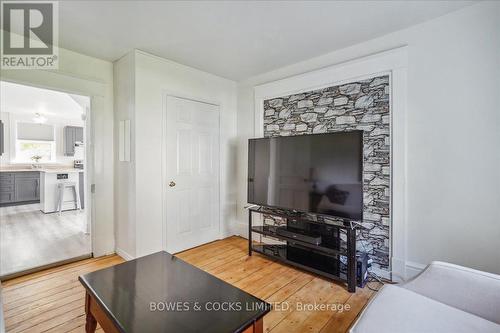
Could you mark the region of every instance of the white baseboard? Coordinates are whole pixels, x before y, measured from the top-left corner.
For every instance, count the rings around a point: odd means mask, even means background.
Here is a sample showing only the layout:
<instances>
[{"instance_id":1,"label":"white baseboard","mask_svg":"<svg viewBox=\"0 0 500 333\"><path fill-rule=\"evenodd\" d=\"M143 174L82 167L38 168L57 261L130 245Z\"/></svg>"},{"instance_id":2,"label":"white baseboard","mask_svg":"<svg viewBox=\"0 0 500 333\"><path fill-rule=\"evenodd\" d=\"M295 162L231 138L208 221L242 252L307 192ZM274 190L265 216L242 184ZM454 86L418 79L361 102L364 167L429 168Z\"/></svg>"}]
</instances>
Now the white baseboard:
<instances>
[{"instance_id":1,"label":"white baseboard","mask_svg":"<svg viewBox=\"0 0 500 333\"><path fill-rule=\"evenodd\" d=\"M398 258L391 258L392 272L392 281L399 282L404 282L409 280L417 275L426 268L425 264L409 261Z\"/></svg>"},{"instance_id":2,"label":"white baseboard","mask_svg":"<svg viewBox=\"0 0 500 333\"><path fill-rule=\"evenodd\" d=\"M406 273L406 279L408 280L414 277L424 270L424 269L428 266L423 264L409 261L406 261L405 265Z\"/></svg>"},{"instance_id":3,"label":"white baseboard","mask_svg":"<svg viewBox=\"0 0 500 333\"><path fill-rule=\"evenodd\" d=\"M116 254L117 254L121 257L127 261L129 261L135 259L135 258L122 249L116 248L115 250Z\"/></svg>"},{"instance_id":4,"label":"white baseboard","mask_svg":"<svg viewBox=\"0 0 500 333\"><path fill-rule=\"evenodd\" d=\"M403 282L407 280L406 271L406 262L403 260L398 258L392 257L391 259L392 277L392 281L400 283Z\"/></svg>"},{"instance_id":5,"label":"white baseboard","mask_svg":"<svg viewBox=\"0 0 500 333\"><path fill-rule=\"evenodd\" d=\"M417 275L425 269L426 265L414 262L408 262L410 261L403 262L393 258L392 263L393 271L391 272L379 269L373 267L372 271L380 277L399 283L403 283L411 279Z\"/></svg>"},{"instance_id":6,"label":"white baseboard","mask_svg":"<svg viewBox=\"0 0 500 333\"><path fill-rule=\"evenodd\" d=\"M372 266L373 267L369 270L374 273L379 277L389 280L391 280L391 274L389 271L383 270L380 269Z\"/></svg>"}]
</instances>

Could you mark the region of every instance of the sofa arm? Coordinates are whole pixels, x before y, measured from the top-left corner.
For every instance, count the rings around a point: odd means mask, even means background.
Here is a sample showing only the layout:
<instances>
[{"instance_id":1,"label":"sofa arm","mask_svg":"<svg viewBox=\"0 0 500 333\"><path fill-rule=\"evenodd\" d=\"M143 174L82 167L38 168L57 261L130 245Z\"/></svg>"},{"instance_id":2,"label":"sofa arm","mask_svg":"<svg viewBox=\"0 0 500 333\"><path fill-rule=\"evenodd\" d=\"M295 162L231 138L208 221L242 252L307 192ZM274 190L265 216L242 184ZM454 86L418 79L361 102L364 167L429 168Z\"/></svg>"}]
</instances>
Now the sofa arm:
<instances>
[{"instance_id":1,"label":"sofa arm","mask_svg":"<svg viewBox=\"0 0 500 333\"><path fill-rule=\"evenodd\" d=\"M488 273L448 263L435 261L431 263L425 270L416 277L401 286L427 297L494 322L500 325L500 275Z\"/></svg>"}]
</instances>

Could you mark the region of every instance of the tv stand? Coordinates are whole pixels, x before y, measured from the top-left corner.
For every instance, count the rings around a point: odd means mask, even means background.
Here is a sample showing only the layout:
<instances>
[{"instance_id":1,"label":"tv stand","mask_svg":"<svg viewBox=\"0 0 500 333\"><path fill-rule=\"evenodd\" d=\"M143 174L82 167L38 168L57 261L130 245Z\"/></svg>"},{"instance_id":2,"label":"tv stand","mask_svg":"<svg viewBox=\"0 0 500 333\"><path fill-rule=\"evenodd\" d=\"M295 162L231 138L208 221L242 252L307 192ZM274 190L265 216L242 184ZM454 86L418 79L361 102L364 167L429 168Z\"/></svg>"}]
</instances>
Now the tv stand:
<instances>
[{"instance_id":1,"label":"tv stand","mask_svg":"<svg viewBox=\"0 0 500 333\"><path fill-rule=\"evenodd\" d=\"M248 255L251 256L253 251L276 260L328 278L347 283L348 292L355 292L356 288L356 228L346 221L319 219L305 214L261 207L254 207L249 209L249 220ZM278 217L285 221L288 231L298 230L294 236L292 232L284 233L277 231L278 226L262 224L255 227L252 222L254 213ZM261 242L253 242L252 233L260 234ZM272 243L262 243L262 237L273 239ZM320 243L315 241L320 234ZM285 228L284 224L279 228ZM340 236L345 233L345 237Z\"/></svg>"}]
</instances>

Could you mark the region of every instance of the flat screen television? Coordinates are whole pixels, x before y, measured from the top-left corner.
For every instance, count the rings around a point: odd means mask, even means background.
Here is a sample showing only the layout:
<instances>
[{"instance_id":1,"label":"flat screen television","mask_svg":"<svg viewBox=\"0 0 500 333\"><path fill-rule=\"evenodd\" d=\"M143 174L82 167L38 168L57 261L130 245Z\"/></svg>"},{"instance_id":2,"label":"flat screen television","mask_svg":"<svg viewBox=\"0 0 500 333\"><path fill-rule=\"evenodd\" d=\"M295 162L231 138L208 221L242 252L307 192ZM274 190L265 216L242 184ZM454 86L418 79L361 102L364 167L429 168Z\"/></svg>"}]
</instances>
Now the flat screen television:
<instances>
[{"instance_id":1,"label":"flat screen television","mask_svg":"<svg viewBox=\"0 0 500 333\"><path fill-rule=\"evenodd\" d=\"M253 139L249 139L248 178L248 203L269 207L357 220L362 219L363 203L362 179L363 163L363 131L350 131L334 133L276 137Z\"/></svg>"}]
</instances>

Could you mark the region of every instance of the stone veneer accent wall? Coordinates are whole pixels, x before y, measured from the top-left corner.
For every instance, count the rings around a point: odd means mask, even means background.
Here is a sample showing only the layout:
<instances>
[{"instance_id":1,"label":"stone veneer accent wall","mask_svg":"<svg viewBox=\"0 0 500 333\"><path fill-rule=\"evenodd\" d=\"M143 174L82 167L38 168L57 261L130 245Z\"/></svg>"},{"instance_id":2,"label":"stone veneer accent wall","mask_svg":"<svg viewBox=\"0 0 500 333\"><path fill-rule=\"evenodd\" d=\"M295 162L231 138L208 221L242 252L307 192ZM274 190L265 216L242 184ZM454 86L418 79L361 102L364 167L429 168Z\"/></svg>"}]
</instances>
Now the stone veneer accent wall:
<instances>
[{"instance_id":1,"label":"stone veneer accent wall","mask_svg":"<svg viewBox=\"0 0 500 333\"><path fill-rule=\"evenodd\" d=\"M264 136L268 137L357 130L364 130L364 163L363 184L364 200L363 227L359 230L357 249L368 252L376 267L389 270L390 183L390 123L389 76L385 75L374 78L278 98L264 101Z\"/></svg>"}]
</instances>

